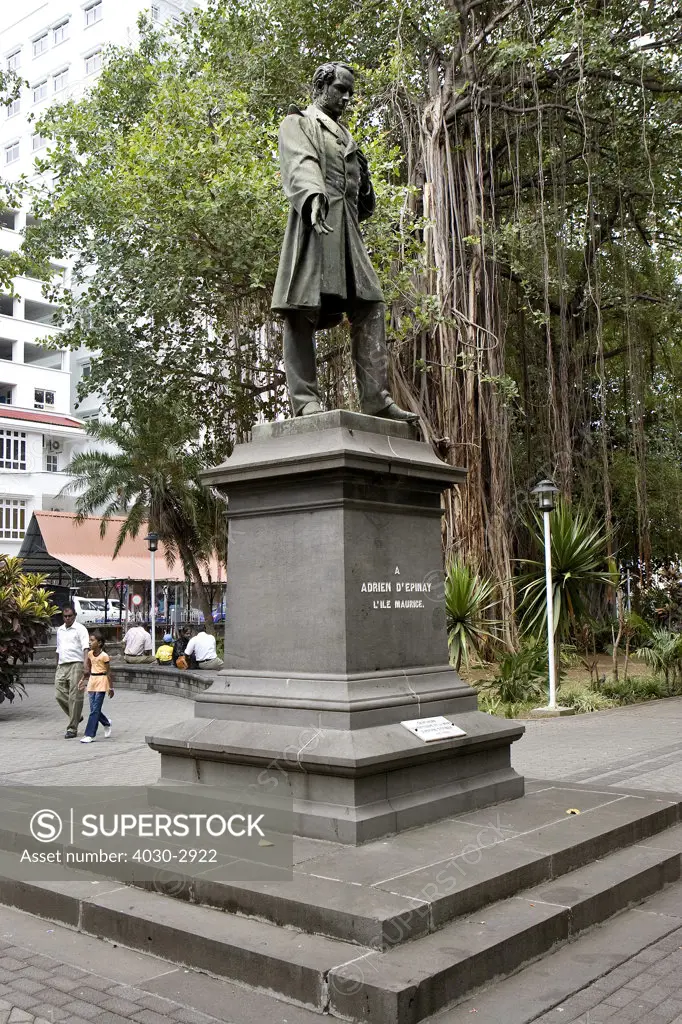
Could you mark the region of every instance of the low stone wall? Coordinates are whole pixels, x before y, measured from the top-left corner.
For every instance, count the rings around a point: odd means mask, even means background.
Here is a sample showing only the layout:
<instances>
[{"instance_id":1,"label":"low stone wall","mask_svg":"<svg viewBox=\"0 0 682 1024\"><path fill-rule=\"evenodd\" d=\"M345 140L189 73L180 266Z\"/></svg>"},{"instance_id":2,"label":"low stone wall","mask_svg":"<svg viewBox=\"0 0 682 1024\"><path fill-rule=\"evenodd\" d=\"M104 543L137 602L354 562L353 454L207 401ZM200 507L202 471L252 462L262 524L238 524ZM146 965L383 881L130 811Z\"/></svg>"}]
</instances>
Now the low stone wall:
<instances>
[{"instance_id":1,"label":"low stone wall","mask_svg":"<svg viewBox=\"0 0 682 1024\"><path fill-rule=\"evenodd\" d=\"M55 638L49 644L35 646L35 661L53 661L55 656L56 642ZM106 650L112 659L123 656L124 641L106 640Z\"/></svg>"},{"instance_id":2,"label":"low stone wall","mask_svg":"<svg viewBox=\"0 0 682 1024\"><path fill-rule=\"evenodd\" d=\"M163 693L191 699L208 688L213 681L214 673L183 670L172 668L162 668L151 665L129 665L112 659L112 672L115 689L126 689L147 692ZM33 685L50 685L54 683L56 664L53 651L52 661L36 660L24 666L19 666L19 679L27 687Z\"/></svg>"}]
</instances>

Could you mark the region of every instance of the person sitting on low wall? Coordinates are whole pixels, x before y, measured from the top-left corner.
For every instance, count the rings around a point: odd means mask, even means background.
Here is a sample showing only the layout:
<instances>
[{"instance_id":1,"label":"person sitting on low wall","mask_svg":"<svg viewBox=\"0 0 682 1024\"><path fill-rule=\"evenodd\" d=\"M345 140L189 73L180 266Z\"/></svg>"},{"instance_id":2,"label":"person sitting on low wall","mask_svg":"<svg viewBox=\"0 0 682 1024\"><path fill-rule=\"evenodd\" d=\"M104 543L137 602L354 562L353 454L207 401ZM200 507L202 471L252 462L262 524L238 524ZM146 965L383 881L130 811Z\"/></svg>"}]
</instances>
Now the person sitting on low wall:
<instances>
[{"instance_id":1,"label":"person sitting on low wall","mask_svg":"<svg viewBox=\"0 0 682 1024\"><path fill-rule=\"evenodd\" d=\"M203 626L198 633L190 639L183 654L189 659L193 654L196 661L196 668L200 670L220 670L223 666L223 661L217 657L216 638L212 634L208 634Z\"/></svg>"},{"instance_id":2,"label":"person sitting on low wall","mask_svg":"<svg viewBox=\"0 0 682 1024\"><path fill-rule=\"evenodd\" d=\"M172 663L174 667L186 668L191 667L189 663L190 659L186 659L184 663L178 666L178 658L184 657L186 649L192 634L190 626L183 626L174 644L173 648Z\"/></svg>"},{"instance_id":3,"label":"person sitting on low wall","mask_svg":"<svg viewBox=\"0 0 682 1024\"><path fill-rule=\"evenodd\" d=\"M158 647L155 653L155 658L159 666L168 668L172 667L173 649L174 651L172 634L168 633L163 636L163 641Z\"/></svg>"},{"instance_id":4,"label":"person sitting on low wall","mask_svg":"<svg viewBox=\"0 0 682 1024\"><path fill-rule=\"evenodd\" d=\"M124 661L129 664L147 664L154 661L151 636L143 625L137 625L128 629L125 636Z\"/></svg>"}]
</instances>

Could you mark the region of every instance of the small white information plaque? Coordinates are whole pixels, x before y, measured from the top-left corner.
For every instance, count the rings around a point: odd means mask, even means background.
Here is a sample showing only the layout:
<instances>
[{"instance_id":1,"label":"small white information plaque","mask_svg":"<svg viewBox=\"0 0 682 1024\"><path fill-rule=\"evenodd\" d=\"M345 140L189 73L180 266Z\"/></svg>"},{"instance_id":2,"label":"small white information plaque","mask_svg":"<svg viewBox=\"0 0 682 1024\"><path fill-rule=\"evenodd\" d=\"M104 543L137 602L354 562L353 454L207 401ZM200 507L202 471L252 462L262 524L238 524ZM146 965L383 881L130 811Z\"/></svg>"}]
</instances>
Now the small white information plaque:
<instances>
[{"instance_id":1,"label":"small white information plaque","mask_svg":"<svg viewBox=\"0 0 682 1024\"><path fill-rule=\"evenodd\" d=\"M403 726L424 742L431 742L466 735L465 731L452 723L446 718L442 716L434 717L400 722Z\"/></svg>"}]
</instances>

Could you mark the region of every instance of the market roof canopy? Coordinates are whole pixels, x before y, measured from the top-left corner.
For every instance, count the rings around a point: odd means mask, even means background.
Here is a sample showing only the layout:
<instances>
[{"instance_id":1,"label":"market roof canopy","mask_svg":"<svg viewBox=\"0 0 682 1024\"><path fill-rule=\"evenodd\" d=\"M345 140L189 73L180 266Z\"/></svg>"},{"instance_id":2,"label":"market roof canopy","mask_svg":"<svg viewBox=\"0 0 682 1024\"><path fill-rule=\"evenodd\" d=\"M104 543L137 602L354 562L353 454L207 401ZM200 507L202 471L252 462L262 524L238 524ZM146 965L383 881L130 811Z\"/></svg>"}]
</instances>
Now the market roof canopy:
<instances>
[{"instance_id":1,"label":"market roof canopy","mask_svg":"<svg viewBox=\"0 0 682 1024\"><path fill-rule=\"evenodd\" d=\"M76 514L50 511L33 512L19 555L24 561L25 570L52 574L62 566L69 567L81 576L94 580L149 580L151 576L151 560L145 537L148 531L145 523L135 539L127 537L115 558L113 553L124 517L110 517L104 537L100 537L101 517L89 517L81 523L76 522ZM156 554L155 573L157 581L185 582L183 563L177 558L173 566L168 564L165 545L160 541ZM224 574L216 560L212 559L208 566L211 579L219 581Z\"/></svg>"}]
</instances>

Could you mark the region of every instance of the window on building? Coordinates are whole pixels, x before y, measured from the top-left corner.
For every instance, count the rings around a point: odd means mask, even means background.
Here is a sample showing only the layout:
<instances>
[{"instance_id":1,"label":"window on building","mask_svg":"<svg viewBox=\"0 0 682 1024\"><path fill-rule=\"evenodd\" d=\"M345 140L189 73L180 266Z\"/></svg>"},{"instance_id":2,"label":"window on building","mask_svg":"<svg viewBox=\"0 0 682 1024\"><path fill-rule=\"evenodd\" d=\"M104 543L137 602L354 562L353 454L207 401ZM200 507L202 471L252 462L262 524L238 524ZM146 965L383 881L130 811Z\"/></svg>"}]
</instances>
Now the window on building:
<instances>
[{"instance_id":1,"label":"window on building","mask_svg":"<svg viewBox=\"0 0 682 1024\"><path fill-rule=\"evenodd\" d=\"M11 164L19 159L20 147L19 141L18 140L5 147L5 164Z\"/></svg>"},{"instance_id":2,"label":"window on building","mask_svg":"<svg viewBox=\"0 0 682 1024\"><path fill-rule=\"evenodd\" d=\"M11 54L7 57L6 64L8 71L18 71L20 64L20 50L16 50Z\"/></svg>"},{"instance_id":3,"label":"window on building","mask_svg":"<svg viewBox=\"0 0 682 1024\"><path fill-rule=\"evenodd\" d=\"M34 152L41 149L45 147L47 143L47 139L38 134L34 134L32 137L32 149Z\"/></svg>"},{"instance_id":4,"label":"window on building","mask_svg":"<svg viewBox=\"0 0 682 1024\"><path fill-rule=\"evenodd\" d=\"M58 461L58 455L54 454L49 454L45 456L46 472L59 472Z\"/></svg>"},{"instance_id":5,"label":"window on building","mask_svg":"<svg viewBox=\"0 0 682 1024\"><path fill-rule=\"evenodd\" d=\"M91 366L90 362L87 362L82 365L81 374L82 379L88 379L91 374Z\"/></svg>"},{"instance_id":6,"label":"window on building","mask_svg":"<svg viewBox=\"0 0 682 1024\"><path fill-rule=\"evenodd\" d=\"M0 469L13 470L26 470L26 433L17 431L5 430L0 430Z\"/></svg>"},{"instance_id":7,"label":"window on building","mask_svg":"<svg viewBox=\"0 0 682 1024\"><path fill-rule=\"evenodd\" d=\"M26 531L26 500L0 497L0 538L7 539L23 539Z\"/></svg>"},{"instance_id":8,"label":"window on building","mask_svg":"<svg viewBox=\"0 0 682 1024\"><path fill-rule=\"evenodd\" d=\"M85 74L88 75L92 74L100 70L102 66L102 54L100 50L96 50L85 58Z\"/></svg>"},{"instance_id":9,"label":"window on building","mask_svg":"<svg viewBox=\"0 0 682 1024\"><path fill-rule=\"evenodd\" d=\"M58 72L53 75L53 91L56 92L63 90L68 84L68 67Z\"/></svg>"},{"instance_id":10,"label":"window on building","mask_svg":"<svg viewBox=\"0 0 682 1024\"><path fill-rule=\"evenodd\" d=\"M52 28L53 45L57 45L66 40L68 37L69 20L67 19Z\"/></svg>"},{"instance_id":11,"label":"window on building","mask_svg":"<svg viewBox=\"0 0 682 1024\"><path fill-rule=\"evenodd\" d=\"M48 47L48 33L46 32L33 40L32 45L32 50L34 58L47 51Z\"/></svg>"},{"instance_id":12,"label":"window on building","mask_svg":"<svg viewBox=\"0 0 682 1024\"><path fill-rule=\"evenodd\" d=\"M85 17L85 25L86 27L96 23L102 19L102 0L96 0L98 1L86 7L84 11Z\"/></svg>"},{"instance_id":13,"label":"window on building","mask_svg":"<svg viewBox=\"0 0 682 1024\"><path fill-rule=\"evenodd\" d=\"M33 102L37 103L47 98L47 79L33 85Z\"/></svg>"},{"instance_id":14,"label":"window on building","mask_svg":"<svg viewBox=\"0 0 682 1024\"><path fill-rule=\"evenodd\" d=\"M12 386L0 384L0 405L12 405L12 394L13 390Z\"/></svg>"},{"instance_id":15,"label":"window on building","mask_svg":"<svg viewBox=\"0 0 682 1024\"><path fill-rule=\"evenodd\" d=\"M7 109L7 118L11 117L20 112L21 103L19 96L12 101L12 102L8 104Z\"/></svg>"}]
</instances>

